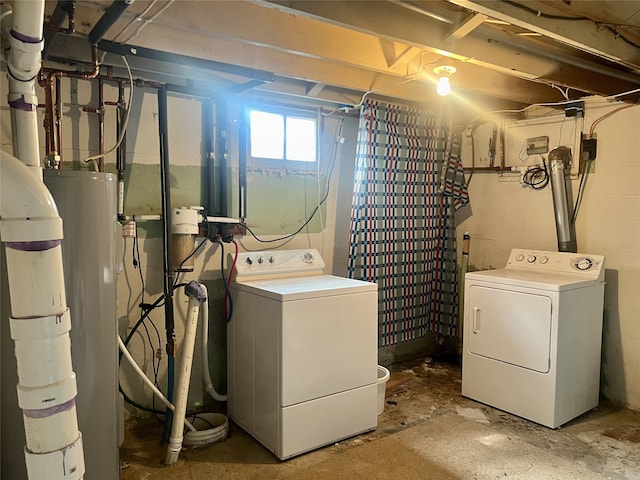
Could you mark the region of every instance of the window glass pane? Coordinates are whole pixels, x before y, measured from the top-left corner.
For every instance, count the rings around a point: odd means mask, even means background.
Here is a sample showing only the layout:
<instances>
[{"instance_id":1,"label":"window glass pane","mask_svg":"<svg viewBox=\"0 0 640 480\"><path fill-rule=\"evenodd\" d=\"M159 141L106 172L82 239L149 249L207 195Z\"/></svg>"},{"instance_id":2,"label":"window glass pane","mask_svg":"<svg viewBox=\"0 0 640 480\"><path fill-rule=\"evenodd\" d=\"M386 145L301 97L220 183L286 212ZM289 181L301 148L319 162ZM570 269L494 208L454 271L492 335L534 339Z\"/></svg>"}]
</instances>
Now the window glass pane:
<instances>
[{"instance_id":1,"label":"window glass pane","mask_svg":"<svg viewBox=\"0 0 640 480\"><path fill-rule=\"evenodd\" d=\"M279 159L284 159L284 115L258 111L253 110L250 114L251 144L251 157Z\"/></svg>"},{"instance_id":2,"label":"window glass pane","mask_svg":"<svg viewBox=\"0 0 640 480\"><path fill-rule=\"evenodd\" d=\"M286 159L291 160L314 162L316 159L316 122L314 119L293 117L286 117Z\"/></svg>"}]
</instances>

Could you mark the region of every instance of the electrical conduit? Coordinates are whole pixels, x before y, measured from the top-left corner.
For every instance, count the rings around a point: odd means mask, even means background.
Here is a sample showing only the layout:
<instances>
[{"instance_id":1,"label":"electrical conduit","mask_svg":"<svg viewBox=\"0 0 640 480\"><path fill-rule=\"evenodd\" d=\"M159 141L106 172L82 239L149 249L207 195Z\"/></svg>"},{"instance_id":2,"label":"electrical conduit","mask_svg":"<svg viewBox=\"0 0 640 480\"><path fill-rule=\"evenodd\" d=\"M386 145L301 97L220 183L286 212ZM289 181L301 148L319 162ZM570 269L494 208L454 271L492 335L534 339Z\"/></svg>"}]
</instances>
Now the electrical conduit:
<instances>
[{"instance_id":1,"label":"electrical conduit","mask_svg":"<svg viewBox=\"0 0 640 480\"><path fill-rule=\"evenodd\" d=\"M196 281L191 281L185 288L185 293L189 298L188 310L187 314L184 337L182 344L180 367L176 389L175 409L173 415L171 433L167 449L165 464L170 465L176 463L180 452L182 448L183 438L183 426L186 410L195 341L200 305L206 298L205 290Z\"/></svg>"}]
</instances>

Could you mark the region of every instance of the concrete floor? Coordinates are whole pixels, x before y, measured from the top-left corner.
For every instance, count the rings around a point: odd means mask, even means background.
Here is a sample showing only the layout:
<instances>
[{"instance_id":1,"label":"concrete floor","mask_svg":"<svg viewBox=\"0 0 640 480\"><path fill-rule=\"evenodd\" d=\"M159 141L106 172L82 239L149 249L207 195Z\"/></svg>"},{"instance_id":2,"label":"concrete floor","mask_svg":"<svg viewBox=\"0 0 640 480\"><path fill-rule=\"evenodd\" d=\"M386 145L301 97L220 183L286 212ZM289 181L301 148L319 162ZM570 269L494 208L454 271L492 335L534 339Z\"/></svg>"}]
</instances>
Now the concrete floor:
<instances>
[{"instance_id":1,"label":"concrete floor","mask_svg":"<svg viewBox=\"0 0 640 480\"><path fill-rule=\"evenodd\" d=\"M640 480L640 413L614 407L606 403L554 431L460 396L460 366L429 358L393 367L384 414L380 416L377 430L283 462L279 460L243 431L232 423L229 437L224 441L201 450L183 451L177 464L167 468L162 463L166 450L159 443L161 426L155 419L137 420L128 423L124 445L121 450L122 480L280 479L295 480L338 479L403 479L542 479L547 480L590 479Z\"/></svg>"}]
</instances>

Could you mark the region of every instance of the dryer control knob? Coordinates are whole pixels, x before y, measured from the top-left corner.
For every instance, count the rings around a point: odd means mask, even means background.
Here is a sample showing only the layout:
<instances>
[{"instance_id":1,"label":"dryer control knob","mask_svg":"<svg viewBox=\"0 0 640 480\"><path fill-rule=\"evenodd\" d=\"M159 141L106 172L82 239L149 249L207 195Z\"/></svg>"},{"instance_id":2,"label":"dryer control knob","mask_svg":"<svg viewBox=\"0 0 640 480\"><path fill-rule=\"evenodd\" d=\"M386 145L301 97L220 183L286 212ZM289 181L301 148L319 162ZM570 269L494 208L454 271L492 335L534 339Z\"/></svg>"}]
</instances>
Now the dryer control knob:
<instances>
[{"instance_id":1,"label":"dryer control knob","mask_svg":"<svg viewBox=\"0 0 640 480\"><path fill-rule=\"evenodd\" d=\"M518 254L515 258L515 260L519 262L524 260L524 258L525 258L523 254Z\"/></svg>"},{"instance_id":2,"label":"dryer control knob","mask_svg":"<svg viewBox=\"0 0 640 480\"><path fill-rule=\"evenodd\" d=\"M275 259L274 256L269 256L268 260L270 264L271 263L274 263Z\"/></svg>"},{"instance_id":3,"label":"dryer control knob","mask_svg":"<svg viewBox=\"0 0 640 480\"><path fill-rule=\"evenodd\" d=\"M530 255L527 257L527 261L530 263L534 263L536 260L536 256L534 255Z\"/></svg>"},{"instance_id":4,"label":"dryer control knob","mask_svg":"<svg viewBox=\"0 0 640 480\"><path fill-rule=\"evenodd\" d=\"M264 261L262 256L261 255L258 259L258 263L260 264L264 263L262 262Z\"/></svg>"},{"instance_id":5,"label":"dryer control knob","mask_svg":"<svg viewBox=\"0 0 640 480\"><path fill-rule=\"evenodd\" d=\"M539 262L542 264L546 264L548 261L549 260L548 257L544 256L540 258Z\"/></svg>"},{"instance_id":6,"label":"dryer control knob","mask_svg":"<svg viewBox=\"0 0 640 480\"><path fill-rule=\"evenodd\" d=\"M313 255L309 252L306 252L302 254L302 260L306 263L312 263L314 259Z\"/></svg>"},{"instance_id":7,"label":"dryer control knob","mask_svg":"<svg viewBox=\"0 0 640 480\"><path fill-rule=\"evenodd\" d=\"M253 264L253 260L249 257L246 258L246 262L248 265L252 265Z\"/></svg>"}]
</instances>

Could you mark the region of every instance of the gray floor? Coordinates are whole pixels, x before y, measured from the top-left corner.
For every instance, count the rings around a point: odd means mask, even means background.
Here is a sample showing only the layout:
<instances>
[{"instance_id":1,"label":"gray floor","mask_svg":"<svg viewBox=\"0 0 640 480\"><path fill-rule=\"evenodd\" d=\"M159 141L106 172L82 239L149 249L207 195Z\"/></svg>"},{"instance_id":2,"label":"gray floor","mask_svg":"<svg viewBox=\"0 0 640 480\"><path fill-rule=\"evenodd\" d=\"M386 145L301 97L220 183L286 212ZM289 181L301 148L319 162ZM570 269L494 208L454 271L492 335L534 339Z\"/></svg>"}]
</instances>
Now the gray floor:
<instances>
[{"instance_id":1,"label":"gray floor","mask_svg":"<svg viewBox=\"0 0 640 480\"><path fill-rule=\"evenodd\" d=\"M129 422L121 454L123 480L184 479L346 479L498 479L590 479L640 480L640 413L614 407L606 403L557 430L548 429L462 397L460 393L460 365L426 359L393 367L385 408L376 431L337 443L285 462L280 461L244 432L232 424L230 436L224 441L202 450L183 451L177 464L168 468L163 465L164 447L159 444L161 425L152 419Z\"/></svg>"}]
</instances>

